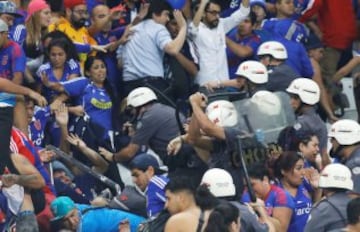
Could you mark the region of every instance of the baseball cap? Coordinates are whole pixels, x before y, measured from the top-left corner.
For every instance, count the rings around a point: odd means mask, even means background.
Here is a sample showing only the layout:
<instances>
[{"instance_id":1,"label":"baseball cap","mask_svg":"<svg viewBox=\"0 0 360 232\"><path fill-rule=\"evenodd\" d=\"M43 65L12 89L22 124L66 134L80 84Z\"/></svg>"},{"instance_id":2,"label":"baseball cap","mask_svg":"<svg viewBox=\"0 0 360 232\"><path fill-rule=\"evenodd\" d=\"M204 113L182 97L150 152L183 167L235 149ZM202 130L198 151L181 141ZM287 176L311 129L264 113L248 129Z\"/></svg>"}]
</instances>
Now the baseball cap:
<instances>
[{"instance_id":1,"label":"baseball cap","mask_svg":"<svg viewBox=\"0 0 360 232\"><path fill-rule=\"evenodd\" d=\"M73 200L66 196L57 197L57 198L51 202L50 206L51 210L55 217L56 218L52 219L57 221L63 219L69 212L75 208L75 204Z\"/></svg>"},{"instance_id":2,"label":"baseball cap","mask_svg":"<svg viewBox=\"0 0 360 232\"><path fill-rule=\"evenodd\" d=\"M8 31L8 26L5 22L5 20L4 22L1 18L0 21L0 32L3 32Z\"/></svg>"},{"instance_id":3,"label":"baseball cap","mask_svg":"<svg viewBox=\"0 0 360 232\"><path fill-rule=\"evenodd\" d=\"M3 13L11 15L15 17L22 17L22 15L18 13L17 12L17 7L15 3L11 1L0 1L0 13Z\"/></svg>"},{"instance_id":4,"label":"baseball cap","mask_svg":"<svg viewBox=\"0 0 360 232\"><path fill-rule=\"evenodd\" d=\"M64 7L66 8L70 8L70 9L78 5L86 5L86 1L84 0L64 0Z\"/></svg>"},{"instance_id":5,"label":"baseball cap","mask_svg":"<svg viewBox=\"0 0 360 232\"><path fill-rule=\"evenodd\" d=\"M43 0L33 0L29 3L28 7L28 11L27 9L28 14L26 18L26 21L28 21L33 14L44 9L49 8L50 10L50 6Z\"/></svg>"},{"instance_id":6,"label":"baseball cap","mask_svg":"<svg viewBox=\"0 0 360 232\"><path fill-rule=\"evenodd\" d=\"M226 170L217 168L212 168L205 172L202 178L201 183L206 185L211 193L216 197L224 197L235 196L236 192L232 177Z\"/></svg>"},{"instance_id":7,"label":"baseball cap","mask_svg":"<svg viewBox=\"0 0 360 232\"><path fill-rule=\"evenodd\" d=\"M165 173L167 171L166 167L160 167L160 165L157 159L152 155L145 153L141 153L133 158L130 162L129 165L130 169L135 169L135 168L143 171L147 170L149 166L152 166L155 170L156 173L159 174Z\"/></svg>"},{"instance_id":8,"label":"baseball cap","mask_svg":"<svg viewBox=\"0 0 360 232\"><path fill-rule=\"evenodd\" d=\"M137 187L133 186L125 186L121 194L113 198L109 203L109 207L122 210L139 215L145 217L147 217L146 206L146 198Z\"/></svg>"}]
</instances>

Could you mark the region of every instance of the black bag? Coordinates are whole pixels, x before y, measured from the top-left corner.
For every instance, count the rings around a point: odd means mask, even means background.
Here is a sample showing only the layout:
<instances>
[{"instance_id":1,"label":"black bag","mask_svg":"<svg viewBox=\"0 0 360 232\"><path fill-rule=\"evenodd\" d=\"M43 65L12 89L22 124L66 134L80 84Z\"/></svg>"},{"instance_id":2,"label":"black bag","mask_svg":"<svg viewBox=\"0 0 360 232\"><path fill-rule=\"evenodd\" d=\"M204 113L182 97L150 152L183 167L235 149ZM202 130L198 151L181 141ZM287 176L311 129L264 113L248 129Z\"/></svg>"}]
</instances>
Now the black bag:
<instances>
[{"instance_id":1,"label":"black bag","mask_svg":"<svg viewBox=\"0 0 360 232\"><path fill-rule=\"evenodd\" d=\"M140 224L137 230L137 232L163 232L167 221L170 217L171 216L169 212L166 210L162 210L156 218L148 220Z\"/></svg>"}]
</instances>

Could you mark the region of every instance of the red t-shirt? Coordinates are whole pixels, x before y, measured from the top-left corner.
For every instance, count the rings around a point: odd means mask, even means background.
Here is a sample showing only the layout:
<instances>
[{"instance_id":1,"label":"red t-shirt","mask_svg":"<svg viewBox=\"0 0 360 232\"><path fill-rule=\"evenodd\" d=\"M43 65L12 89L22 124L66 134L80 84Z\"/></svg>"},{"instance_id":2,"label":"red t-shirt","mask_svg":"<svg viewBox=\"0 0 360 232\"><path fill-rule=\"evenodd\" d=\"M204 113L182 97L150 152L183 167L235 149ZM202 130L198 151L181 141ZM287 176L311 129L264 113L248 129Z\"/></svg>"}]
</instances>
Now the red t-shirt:
<instances>
[{"instance_id":1,"label":"red t-shirt","mask_svg":"<svg viewBox=\"0 0 360 232\"><path fill-rule=\"evenodd\" d=\"M314 14L318 13L318 24L323 34L323 42L325 46L327 46L343 50L351 46L352 43L357 36L356 18L352 4L352 0L315 0L313 5L309 8L299 20L299 21L304 22L308 20Z\"/></svg>"}]
</instances>

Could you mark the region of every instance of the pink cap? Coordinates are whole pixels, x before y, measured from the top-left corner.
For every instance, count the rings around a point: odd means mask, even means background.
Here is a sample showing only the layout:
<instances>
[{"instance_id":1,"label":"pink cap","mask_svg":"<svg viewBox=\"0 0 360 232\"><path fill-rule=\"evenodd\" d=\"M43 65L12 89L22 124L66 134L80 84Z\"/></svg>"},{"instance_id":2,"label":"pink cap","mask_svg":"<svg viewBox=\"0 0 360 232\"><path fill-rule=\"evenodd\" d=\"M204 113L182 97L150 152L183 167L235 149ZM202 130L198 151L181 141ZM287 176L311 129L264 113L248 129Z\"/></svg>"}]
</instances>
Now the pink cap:
<instances>
[{"instance_id":1,"label":"pink cap","mask_svg":"<svg viewBox=\"0 0 360 232\"><path fill-rule=\"evenodd\" d=\"M27 22L33 14L37 12L50 7L44 0L33 0L29 3L28 8L28 14L26 20Z\"/></svg>"}]
</instances>

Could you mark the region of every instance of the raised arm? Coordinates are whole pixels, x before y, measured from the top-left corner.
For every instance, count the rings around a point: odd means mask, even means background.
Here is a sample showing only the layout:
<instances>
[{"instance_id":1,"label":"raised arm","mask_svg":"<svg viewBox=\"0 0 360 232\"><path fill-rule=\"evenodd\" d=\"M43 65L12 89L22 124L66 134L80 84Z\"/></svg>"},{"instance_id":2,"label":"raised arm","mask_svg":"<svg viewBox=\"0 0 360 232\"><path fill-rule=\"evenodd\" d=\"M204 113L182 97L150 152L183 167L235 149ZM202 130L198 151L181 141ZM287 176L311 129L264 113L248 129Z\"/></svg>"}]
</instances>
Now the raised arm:
<instances>
[{"instance_id":1,"label":"raised arm","mask_svg":"<svg viewBox=\"0 0 360 232\"><path fill-rule=\"evenodd\" d=\"M98 153L87 146L83 140L76 135L72 134L71 134L67 136L67 141L78 149L92 162L94 166L94 170L100 173L104 173L107 169L108 168L108 164Z\"/></svg>"},{"instance_id":2,"label":"raised arm","mask_svg":"<svg viewBox=\"0 0 360 232\"><path fill-rule=\"evenodd\" d=\"M174 11L174 16L179 26L180 27L179 32L175 39L174 39L165 45L165 49L164 47L165 52L171 55L176 55L180 50L182 48L186 38L186 32L187 28L185 19L182 14L181 11L175 10Z\"/></svg>"},{"instance_id":3,"label":"raised arm","mask_svg":"<svg viewBox=\"0 0 360 232\"><path fill-rule=\"evenodd\" d=\"M205 8L207 4L210 1L208 0L201 0L201 2L197 11L194 17L192 22L195 27L198 27L200 23L205 10Z\"/></svg>"},{"instance_id":4,"label":"raised arm","mask_svg":"<svg viewBox=\"0 0 360 232\"><path fill-rule=\"evenodd\" d=\"M207 100L203 98L205 96L199 93L194 94L190 96L190 101L193 111L193 115L196 119L198 123L200 128L207 136L214 137L220 139L225 139L225 132L223 128L215 125L215 124L211 122L204 112L205 105Z\"/></svg>"}]
</instances>

